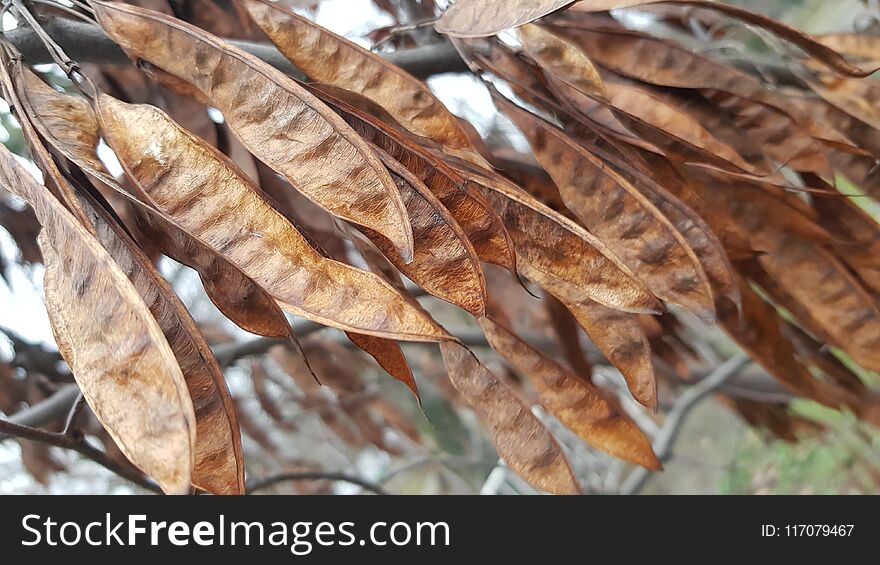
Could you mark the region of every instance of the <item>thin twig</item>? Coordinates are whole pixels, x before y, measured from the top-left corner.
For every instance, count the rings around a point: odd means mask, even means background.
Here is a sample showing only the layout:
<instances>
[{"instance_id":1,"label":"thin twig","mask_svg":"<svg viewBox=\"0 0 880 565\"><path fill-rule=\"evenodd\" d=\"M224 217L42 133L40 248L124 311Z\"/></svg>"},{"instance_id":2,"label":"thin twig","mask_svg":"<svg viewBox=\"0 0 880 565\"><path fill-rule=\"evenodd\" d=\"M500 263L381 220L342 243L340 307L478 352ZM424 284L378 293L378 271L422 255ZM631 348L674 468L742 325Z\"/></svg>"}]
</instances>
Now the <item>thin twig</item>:
<instances>
[{"instance_id":1,"label":"thin twig","mask_svg":"<svg viewBox=\"0 0 880 565\"><path fill-rule=\"evenodd\" d=\"M60 10L81 20L92 25L95 21L87 15L77 10L51 0L30 0L31 2L44 5L51 6L52 8Z\"/></svg>"},{"instance_id":2,"label":"thin twig","mask_svg":"<svg viewBox=\"0 0 880 565\"><path fill-rule=\"evenodd\" d=\"M84 395L80 392L68 415L62 434L67 437L76 437L81 434L80 425L85 413L84 409L86 405Z\"/></svg>"},{"instance_id":3,"label":"thin twig","mask_svg":"<svg viewBox=\"0 0 880 565\"><path fill-rule=\"evenodd\" d=\"M53 60L68 76L75 72L77 68L74 62L46 31L24 4L23 0L8 0L13 3L17 11L38 37Z\"/></svg>"},{"instance_id":4,"label":"thin twig","mask_svg":"<svg viewBox=\"0 0 880 565\"><path fill-rule=\"evenodd\" d=\"M99 26L75 20L61 18L49 15L45 17L41 28L78 63L117 64L129 64L129 59L119 46L111 40ZM435 74L467 71L466 67L452 46L446 41L420 47L382 54L383 57L419 78L424 78ZM37 34L25 25L3 34L12 42L31 64L49 63L53 61ZM286 73L298 76L303 75L271 44L242 40L226 40L230 43L259 58Z\"/></svg>"},{"instance_id":5,"label":"thin twig","mask_svg":"<svg viewBox=\"0 0 880 565\"><path fill-rule=\"evenodd\" d=\"M717 390L728 380L738 373L749 361L749 357L742 352L730 358L699 382L684 392L676 401L659 432L652 443L655 453L661 462L668 461L686 418L698 403ZM637 494L644 486L652 475L650 471L639 466L627 477L620 489L620 494Z\"/></svg>"},{"instance_id":6,"label":"thin twig","mask_svg":"<svg viewBox=\"0 0 880 565\"><path fill-rule=\"evenodd\" d=\"M417 31L434 25L437 21L436 18L426 20L410 24L395 26L388 29L386 37L383 38L375 43L371 48L374 50L380 47L389 41L399 36L413 31Z\"/></svg>"},{"instance_id":7,"label":"thin twig","mask_svg":"<svg viewBox=\"0 0 880 565\"><path fill-rule=\"evenodd\" d=\"M77 452L108 470L152 492L161 493L161 489L157 485L140 474L135 472L110 458L104 452L89 444L83 436L71 437L60 433L50 432L17 424L0 418L0 433L11 436Z\"/></svg>"},{"instance_id":8,"label":"thin twig","mask_svg":"<svg viewBox=\"0 0 880 565\"><path fill-rule=\"evenodd\" d=\"M360 478L342 473L318 472L292 472L269 477L248 483L247 490L247 494L253 494L258 491L263 490L284 482L303 480L325 480L345 482L356 485L367 491L371 492L378 495L386 495L390 494L377 485Z\"/></svg>"},{"instance_id":9,"label":"thin twig","mask_svg":"<svg viewBox=\"0 0 880 565\"><path fill-rule=\"evenodd\" d=\"M56 421L64 414L68 413L80 392L78 386L73 384L62 386L50 397L10 416L7 421L17 425L29 427L40 427ZM11 437L0 432L0 442Z\"/></svg>"},{"instance_id":10,"label":"thin twig","mask_svg":"<svg viewBox=\"0 0 880 565\"><path fill-rule=\"evenodd\" d=\"M428 457L410 462L390 471L379 480L379 484L384 484L401 474L407 473L414 470L425 466L440 465L448 468L457 467L483 467L492 468L497 464L497 460L476 459L471 457L450 456L446 457Z\"/></svg>"}]
</instances>

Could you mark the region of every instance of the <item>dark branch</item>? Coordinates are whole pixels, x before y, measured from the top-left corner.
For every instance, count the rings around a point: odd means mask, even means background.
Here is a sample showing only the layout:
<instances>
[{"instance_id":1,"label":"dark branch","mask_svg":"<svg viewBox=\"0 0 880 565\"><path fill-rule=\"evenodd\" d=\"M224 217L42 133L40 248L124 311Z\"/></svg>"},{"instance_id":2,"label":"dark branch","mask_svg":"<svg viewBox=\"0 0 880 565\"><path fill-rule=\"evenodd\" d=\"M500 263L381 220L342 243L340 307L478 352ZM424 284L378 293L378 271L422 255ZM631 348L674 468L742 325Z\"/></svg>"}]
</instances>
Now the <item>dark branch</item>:
<instances>
[{"instance_id":1,"label":"dark branch","mask_svg":"<svg viewBox=\"0 0 880 565\"><path fill-rule=\"evenodd\" d=\"M0 419L0 434L37 442L64 449L75 451L112 472L152 492L162 493L157 485L136 472L110 458L102 451L89 444L82 436L73 437L60 433L51 432L17 424L7 420Z\"/></svg>"},{"instance_id":2,"label":"dark branch","mask_svg":"<svg viewBox=\"0 0 880 565\"><path fill-rule=\"evenodd\" d=\"M78 63L123 64L130 60L119 46L114 43L99 26L48 15L44 20L42 27L67 54ZM382 55L388 60L420 78L447 72L465 72L467 68L452 45L446 41ZM53 63L52 59L44 44L33 30L25 25L10 31L5 34L30 64ZM250 41L228 40L232 44L259 58L285 73L299 74L298 70L272 45Z\"/></svg>"},{"instance_id":3,"label":"dark branch","mask_svg":"<svg viewBox=\"0 0 880 565\"><path fill-rule=\"evenodd\" d=\"M737 374L750 360L746 354L740 353L730 358L702 380L684 392L675 402L659 432L652 442L655 453L662 463L667 461L671 455L673 447L690 412L705 398L722 387L723 384ZM620 490L621 494L637 494L651 477L651 472L639 466L626 479Z\"/></svg>"},{"instance_id":4,"label":"dark branch","mask_svg":"<svg viewBox=\"0 0 880 565\"><path fill-rule=\"evenodd\" d=\"M11 416L8 421L17 425L31 427L40 427L55 421L59 419L70 411L80 392L79 387L73 383L62 387L49 398ZM0 433L0 441L7 439L8 435Z\"/></svg>"},{"instance_id":5,"label":"dark branch","mask_svg":"<svg viewBox=\"0 0 880 565\"><path fill-rule=\"evenodd\" d=\"M377 485L356 477L340 473L312 472L304 472L300 473L286 473L255 481L247 485L247 494L251 494L266 489L283 482L302 480L328 480L345 482L356 485L367 491L371 492L378 495L387 495L390 494Z\"/></svg>"}]
</instances>

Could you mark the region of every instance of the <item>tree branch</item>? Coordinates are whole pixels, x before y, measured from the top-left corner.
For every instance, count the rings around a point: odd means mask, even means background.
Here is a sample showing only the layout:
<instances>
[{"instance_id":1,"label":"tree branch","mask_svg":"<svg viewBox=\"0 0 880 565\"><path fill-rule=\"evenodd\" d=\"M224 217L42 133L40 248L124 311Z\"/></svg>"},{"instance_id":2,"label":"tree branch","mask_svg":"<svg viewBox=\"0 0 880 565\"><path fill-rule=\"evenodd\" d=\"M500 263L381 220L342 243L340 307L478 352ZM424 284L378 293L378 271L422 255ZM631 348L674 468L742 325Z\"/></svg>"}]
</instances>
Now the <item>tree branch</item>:
<instances>
[{"instance_id":1,"label":"tree branch","mask_svg":"<svg viewBox=\"0 0 880 565\"><path fill-rule=\"evenodd\" d=\"M283 482L302 480L322 480L341 481L356 485L367 491L371 492L378 495L386 495L390 494L377 485L369 482L357 477L340 473L316 472L302 472L300 473L285 473L251 482L247 486L246 494L253 494L258 491L266 489Z\"/></svg>"},{"instance_id":2,"label":"tree branch","mask_svg":"<svg viewBox=\"0 0 880 565\"><path fill-rule=\"evenodd\" d=\"M70 436L60 433L50 432L14 423L8 420L0 419L0 432L4 435L37 442L77 452L108 470L152 492L161 493L161 489L152 481L111 459L102 451L91 445L81 436Z\"/></svg>"},{"instance_id":3,"label":"tree branch","mask_svg":"<svg viewBox=\"0 0 880 565\"><path fill-rule=\"evenodd\" d=\"M673 447L681 432L682 426L690 412L705 398L717 390L728 380L738 373L750 360L746 354L740 353L730 358L702 380L684 392L675 402L658 434L654 439L653 444L654 451L661 462L667 461L671 455ZM643 487L652 475L650 471L639 466L625 480L620 490L620 494L637 494Z\"/></svg>"},{"instance_id":4,"label":"tree branch","mask_svg":"<svg viewBox=\"0 0 880 565\"><path fill-rule=\"evenodd\" d=\"M61 387L51 396L45 400L35 404L9 417L8 421L16 425L38 428L57 420L70 411L80 392L79 387L73 383ZM11 436L0 433L0 441L7 439Z\"/></svg>"},{"instance_id":5,"label":"tree branch","mask_svg":"<svg viewBox=\"0 0 880 565\"><path fill-rule=\"evenodd\" d=\"M55 16L44 16L43 28L72 59L81 64L91 63L106 64L124 64L129 62L128 56L99 26ZM468 69L455 49L448 41L380 55L421 79L436 74L451 72L464 72ZM25 25L5 33L6 38L10 40L31 64L52 63L53 61L41 40L33 30ZM273 45L251 41L228 39L229 43L259 58L285 73L303 76Z\"/></svg>"}]
</instances>

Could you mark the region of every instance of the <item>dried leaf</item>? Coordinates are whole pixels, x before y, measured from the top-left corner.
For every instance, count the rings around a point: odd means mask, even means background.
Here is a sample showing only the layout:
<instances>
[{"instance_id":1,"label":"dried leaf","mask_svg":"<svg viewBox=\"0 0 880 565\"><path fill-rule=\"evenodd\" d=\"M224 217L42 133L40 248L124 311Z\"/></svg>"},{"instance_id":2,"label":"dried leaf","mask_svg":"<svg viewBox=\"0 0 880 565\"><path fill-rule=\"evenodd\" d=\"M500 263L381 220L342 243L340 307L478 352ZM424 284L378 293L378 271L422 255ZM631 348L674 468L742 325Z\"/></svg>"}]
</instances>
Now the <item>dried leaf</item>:
<instances>
[{"instance_id":1,"label":"dried leaf","mask_svg":"<svg viewBox=\"0 0 880 565\"><path fill-rule=\"evenodd\" d=\"M351 98L341 99L339 90L330 90L322 86L316 89L326 102L336 108L344 119L362 136L393 157L424 183L441 202L464 231L481 259L515 272L515 255L512 242L498 214L478 191L469 186L462 176L435 156L427 149L386 122L375 117L348 102Z\"/></svg>"},{"instance_id":2,"label":"dried leaf","mask_svg":"<svg viewBox=\"0 0 880 565\"><path fill-rule=\"evenodd\" d=\"M106 171L95 153L99 138L97 121L87 101L83 98L58 93L21 65L15 68L17 87L25 111L33 121L43 138L56 150L124 197L136 210L135 221L142 232L164 253L198 272L208 296L223 314L245 330L262 336L289 339L300 350L298 343L283 313L269 294L238 267L205 243L186 231L167 215L124 191Z\"/></svg>"},{"instance_id":3,"label":"dried leaf","mask_svg":"<svg viewBox=\"0 0 880 565\"><path fill-rule=\"evenodd\" d=\"M830 104L874 130L880 129L880 112L876 108L880 98L880 91L874 81L869 81L853 79L845 79L835 76L819 74L813 79L807 81L813 91Z\"/></svg>"},{"instance_id":4,"label":"dried leaf","mask_svg":"<svg viewBox=\"0 0 880 565\"><path fill-rule=\"evenodd\" d=\"M734 221L740 231L748 240L749 247L754 251L765 252L773 250L779 242L779 236L783 233L792 237L821 244L829 244L834 242L834 238L822 227L817 223L815 212L805 203L796 196L768 189L761 185L738 181L719 175L708 175L694 174L691 170L689 187L695 190L710 208Z\"/></svg>"},{"instance_id":5,"label":"dried leaf","mask_svg":"<svg viewBox=\"0 0 880 565\"><path fill-rule=\"evenodd\" d=\"M833 338L836 344L849 354L856 363L871 371L880 371L880 308L877 301L831 252L817 245L792 239L782 239L772 252L761 256L759 260L771 276L796 299L809 307L813 316Z\"/></svg>"},{"instance_id":6,"label":"dried leaf","mask_svg":"<svg viewBox=\"0 0 880 565\"><path fill-rule=\"evenodd\" d=\"M491 346L513 365L528 377L537 390L540 403L553 415L585 441L597 448L623 460L654 470L659 470L661 466L651 447L651 442L637 426L616 407L610 404L596 388L526 343L500 324L488 318L482 318L480 323Z\"/></svg>"},{"instance_id":7,"label":"dried leaf","mask_svg":"<svg viewBox=\"0 0 880 565\"><path fill-rule=\"evenodd\" d=\"M740 398L732 398L731 402L736 411L747 421L750 426L760 429L762 428L784 441L793 442L808 434L813 435L823 430L824 426L813 420L796 416L791 410L790 403L766 403Z\"/></svg>"},{"instance_id":8,"label":"dried leaf","mask_svg":"<svg viewBox=\"0 0 880 565\"><path fill-rule=\"evenodd\" d=\"M141 105L129 105L100 93L96 109L104 135L143 197L174 218L180 225L232 261L277 299L284 310L344 330L401 340L432 341L445 339L445 332L420 310L412 306L388 284L371 274L322 257L284 217L270 206L263 196L225 156L179 127L157 108Z\"/></svg>"},{"instance_id":9,"label":"dried leaf","mask_svg":"<svg viewBox=\"0 0 880 565\"><path fill-rule=\"evenodd\" d=\"M53 185L59 193L73 197L66 204L88 223L82 225L91 231L140 294L165 336L186 381L196 418L196 440L193 456L192 484L215 494L244 494L244 471L238 427L230 396L222 373L211 351L190 315L165 280L109 210L109 205L83 187L75 188L62 174L36 135L30 122L28 106L16 100L25 110L20 116L26 132L30 135L32 154L45 179ZM16 62L11 62L12 71L21 70ZM10 75L4 75L4 81L11 79ZM40 81L32 75L33 81ZM14 87L7 84L7 90Z\"/></svg>"},{"instance_id":10,"label":"dried leaf","mask_svg":"<svg viewBox=\"0 0 880 565\"><path fill-rule=\"evenodd\" d=\"M192 476L192 484L214 494L244 494L244 469L238 425L231 398L222 372L210 348L182 303L162 276L131 239L100 206L96 200L83 195L81 202L86 215L91 219L98 239L137 290L162 330L186 380L196 417L196 438Z\"/></svg>"},{"instance_id":11,"label":"dried leaf","mask_svg":"<svg viewBox=\"0 0 880 565\"><path fill-rule=\"evenodd\" d=\"M296 14L288 8L276 3L263 0L240 0L253 19L266 33L288 59L315 81L339 86L363 95L381 105L400 123L410 131L445 145L460 149L470 149L468 137L453 114L431 92L425 84L383 58L338 35Z\"/></svg>"},{"instance_id":12,"label":"dried leaf","mask_svg":"<svg viewBox=\"0 0 880 565\"><path fill-rule=\"evenodd\" d=\"M397 342L390 340L351 332L347 332L347 336L357 347L366 352L390 375L408 387L420 402L420 395L417 384L404 354Z\"/></svg>"},{"instance_id":13,"label":"dried leaf","mask_svg":"<svg viewBox=\"0 0 880 565\"><path fill-rule=\"evenodd\" d=\"M702 162L723 170L759 175L766 174L767 170L757 169L744 160L734 149L719 141L695 119L642 90L622 83L608 81L606 85L609 110L624 127L673 159L680 161L696 163ZM588 117L592 102L563 78L550 77L550 88L580 113Z\"/></svg>"},{"instance_id":14,"label":"dried leaf","mask_svg":"<svg viewBox=\"0 0 880 565\"><path fill-rule=\"evenodd\" d=\"M529 261L533 273L540 274L535 283L541 286L540 276L546 275L561 279L581 290L583 295L610 308L637 313L655 313L663 310L663 305L645 286L643 282L600 240L574 222L540 203L522 189L501 176L460 161L453 161L458 171L472 182L481 187L496 210L500 213L516 247L518 261Z\"/></svg>"},{"instance_id":15,"label":"dried leaf","mask_svg":"<svg viewBox=\"0 0 880 565\"><path fill-rule=\"evenodd\" d=\"M583 0L573 7L574 11L594 12L659 3L684 5L718 11L749 24L763 28L783 39L796 45L818 61L841 74L856 77L867 77L877 71L860 69L852 65L839 53L810 36L774 19L738 6L720 2L700 0Z\"/></svg>"},{"instance_id":16,"label":"dried leaf","mask_svg":"<svg viewBox=\"0 0 880 565\"><path fill-rule=\"evenodd\" d=\"M544 298L544 303L552 326L561 346L562 353L569 366L577 376L591 382L593 368L580 342L580 331L577 321L569 310L551 294L547 293Z\"/></svg>"},{"instance_id":17,"label":"dried leaf","mask_svg":"<svg viewBox=\"0 0 880 565\"><path fill-rule=\"evenodd\" d=\"M196 417L183 374L159 326L131 283L106 251L78 221L24 169L4 147L0 151L0 180L5 188L32 205L43 227L40 238L46 269L44 281L45 301L59 349L69 365L89 405L130 461L159 483L165 492L183 494L189 490L196 439Z\"/></svg>"},{"instance_id":18,"label":"dried leaf","mask_svg":"<svg viewBox=\"0 0 880 565\"><path fill-rule=\"evenodd\" d=\"M485 282L479 258L467 235L440 201L420 180L400 163L380 149L376 149L394 178L409 215L415 238L414 255L411 263L406 264L398 259L383 238L364 230L371 240L400 271L429 293L459 306L479 318L485 311Z\"/></svg>"},{"instance_id":19,"label":"dried leaf","mask_svg":"<svg viewBox=\"0 0 880 565\"><path fill-rule=\"evenodd\" d=\"M720 91L771 106L786 114L800 127L822 142L836 147L859 151L851 142L833 128L816 121L807 113L793 105L790 98L764 88L763 84L753 76L669 41L656 38L646 34L617 27L580 28L579 23L558 19L553 22L556 30L585 50L594 62L621 75L655 85L676 88L699 89L703 92Z\"/></svg>"},{"instance_id":20,"label":"dried leaf","mask_svg":"<svg viewBox=\"0 0 880 565\"><path fill-rule=\"evenodd\" d=\"M499 41L490 41L488 56L478 53L474 54L474 62L482 69L486 70L507 81L517 96L525 102L541 107L545 100L553 100L554 96L549 89L546 78L538 66L521 53L516 53Z\"/></svg>"},{"instance_id":21,"label":"dried leaf","mask_svg":"<svg viewBox=\"0 0 880 565\"><path fill-rule=\"evenodd\" d=\"M513 391L493 374L465 347L455 342L443 342L440 346L450 381L476 412L485 425L490 431L498 453L508 466L535 488L556 494L580 494L580 488L560 447L552 435L522 402Z\"/></svg>"},{"instance_id":22,"label":"dried leaf","mask_svg":"<svg viewBox=\"0 0 880 565\"><path fill-rule=\"evenodd\" d=\"M92 3L97 17L104 30L133 58L142 59L191 84L222 112L227 123L251 152L278 172L298 190L335 215L383 234L392 242L406 261L412 255L413 240L404 206L389 175L367 145L334 113L290 78L258 59L191 25L158 13L117 3L96 2Z\"/></svg>"},{"instance_id":23,"label":"dried leaf","mask_svg":"<svg viewBox=\"0 0 880 565\"><path fill-rule=\"evenodd\" d=\"M833 248L874 292L880 293L880 226L875 219L850 200L833 197L815 197L812 202L819 215L820 223L843 242Z\"/></svg>"},{"instance_id":24,"label":"dried leaf","mask_svg":"<svg viewBox=\"0 0 880 565\"><path fill-rule=\"evenodd\" d=\"M706 91L691 93L655 88L640 82L641 89L651 89L652 94L662 97L664 101L697 120L718 139L726 143L757 169L770 170L783 163L794 169L813 172L826 176L831 174L830 164L826 155L826 148L799 126L785 113L770 105L720 91Z\"/></svg>"},{"instance_id":25,"label":"dried leaf","mask_svg":"<svg viewBox=\"0 0 880 565\"><path fill-rule=\"evenodd\" d=\"M493 35L501 31L531 22L573 3L574 0L458 0L445 11L434 27L438 32L455 37L481 37Z\"/></svg>"},{"instance_id":26,"label":"dried leaf","mask_svg":"<svg viewBox=\"0 0 880 565\"><path fill-rule=\"evenodd\" d=\"M524 49L543 68L552 74L561 77L575 88L586 94L600 98L605 98L607 93L605 85L599 72L585 53L575 45L543 27L531 23L518 28L517 32Z\"/></svg>"},{"instance_id":27,"label":"dried leaf","mask_svg":"<svg viewBox=\"0 0 880 565\"><path fill-rule=\"evenodd\" d=\"M635 315L608 308L585 297L581 291L566 282L541 273L535 272L528 262L523 261L520 266L525 277L532 279L540 279L543 287L565 305L599 350L621 373L635 399L648 408L655 409L657 400L657 390L652 361L652 353L648 340Z\"/></svg>"},{"instance_id":28,"label":"dried leaf","mask_svg":"<svg viewBox=\"0 0 880 565\"><path fill-rule=\"evenodd\" d=\"M880 38L873 35L854 33L839 33L835 34L823 34L814 37L820 42L831 49L844 54L855 56L875 64L880 61Z\"/></svg>"},{"instance_id":29,"label":"dried leaf","mask_svg":"<svg viewBox=\"0 0 880 565\"><path fill-rule=\"evenodd\" d=\"M604 151L598 146L590 146L592 152L618 171L658 209L662 212L684 238L697 257L711 285L716 301L725 298L735 304L739 304L738 286L735 281L735 273L728 256L731 249L735 251L742 249L751 252L744 238L735 239L738 233L729 233L735 226L729 219L706 206L693 191L687 189L687 180L680 176L673 165L661 156L640 152L641 156L647 158L644 168L632 165L627 157L616 156ZM722 235L728 239L729 249L722 243ZM677 190L679 194L674 194L666 188Z\"/></svg>"},{"instance_id":30,"label":"dried leaf","mask_svg":"<svg viewBox=\"0 0 880 565\"><path fill-rule=\"evenodd\" d=\"M832 407L851 405L852 397L840 388L814 378L804 366L798 363L792 344L783 334L781 328L782 321L773 308L745 283L741 283L740 291L743 298L742 309L740 313L730 308L719 312L721 326L749 355L782 384L794 392Z\"/></svg>"},{"instance_id":31,"label":"dried leaf","mask_svg":"<svg viewBox=\"0 0 880 565\"><path fill-rule=\"evenodd\" d=\"M694 252L667 218L620 174L562 132L539 118L502 99L495 98L500 108L526 136L539 160L554 180L567 207L574 212L587 228L622 258L659 298L682 306L705 317L714 317L714 301L709 282Z\"/></svg>"},{"instance_id":32,"label":"dried leaf","mask_svg":"<svg viewBox=\"0 0 880 565\"><path fill-rule=\"evenodd\" d=\"M860 396L871 396L868 388L863 380L850 369L843 364L824 344L816 340L793 324L789 323L784 325L783 330L786 335L793 343L797 351L809 365L821 371L840 386Z\"/></svg>"}]
</instances>

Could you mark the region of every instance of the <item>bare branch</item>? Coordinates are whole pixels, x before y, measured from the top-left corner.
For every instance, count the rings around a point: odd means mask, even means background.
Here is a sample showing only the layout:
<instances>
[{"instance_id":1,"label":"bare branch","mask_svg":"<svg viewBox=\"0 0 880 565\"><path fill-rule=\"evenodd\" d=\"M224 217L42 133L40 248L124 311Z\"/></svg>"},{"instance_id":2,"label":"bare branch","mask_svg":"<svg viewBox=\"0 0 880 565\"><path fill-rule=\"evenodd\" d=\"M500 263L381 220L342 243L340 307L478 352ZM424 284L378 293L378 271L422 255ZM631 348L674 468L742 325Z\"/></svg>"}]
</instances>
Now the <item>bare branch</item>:
<instances>
[{"instance_id":1,"label":"bare branch","mask_svg":"<svg viewBox=\"0 0 880 565\"><path fill-rule=\"evenodd\" d=\"M73 437L60 433L49 432L14 423L8 420L0 419L0 434L41 443L52 446L75 451L117 475L153 492L162 493L157 485L140 474L133 471L110 458L102 451L91 445L82 437Z\"/></svg>"},{"instance_id":2,"label":"bare branch","mask_svg":"<svg viewBox=\"0 0 880 565\"><path fill-rule=\"evenodd\" d=\"M53 40L77 63L124 64L129 62L129 58L106 34L99 26L53 16L45 16L42 27ZM467 68L452 45L446 41L381 55L420 79L436 74L452 72L465 72ZM24 25L4 34L31 64L49 63L54 62L44 44L33 30ZM228 42L261 59L285 73L302 75L273 45L243 40L227 40Z\"/></svg>"},{"instance_id":3,"label":"bare branch","mask_svg":"<svg viewBox=\"0 0 880 565\"><path fill-rule=\"evenodd\" d=\"M70 411L80 392L78 386L74 384L69 384L63 386L49 398L11 416L8 421L17 425L31 427L40 427L55 421ZM11 436L0 433L0 442Z\"/></svg>"},{"instance_id":4,"label":"bare branch","mask_svg":"<svg viewBox=\"0 0 880 565\"><path fill-rule=\"evenodd\" d=\"M70 410L68 414L62 434L68 437L75 437L81 434L80 426L85 413L85 408L86 404L84 395L80 392L76 400Z\"/></svg>"},{"instance_id":5,"label":"bare branch","mask_svg":"<svg viewBox=\"0 0 880 565\"><path fill-rule=\"evenodd\" d=\"M325 480L345 482L356 485L367 491L371 492L378 495L386 495L390 494L377 485L369 482L357 477L340 473L318 472L302 472L300 473L285 473L252 482L247 485L247 494L253 494L258 491L266 489L283 482L303 480Z\"/></svg>"},{"instance_id":6,"label":"bare branch","mask_svg":"<svg viewBox=\"0 0 880 565\"><path fill-rule=\"evenodd\" d=\"M750 360L746 354L740 353L730 358L698 383L687 390L678 398L653 442L654 451L661 462L668 460L685 421L690 412L704 399L717 390L728 380L738 373ZM652 475L648 469L638 467L625 480L620 490L620 494L636 494L641 490Z\"/></svg>"}]
</instances>

